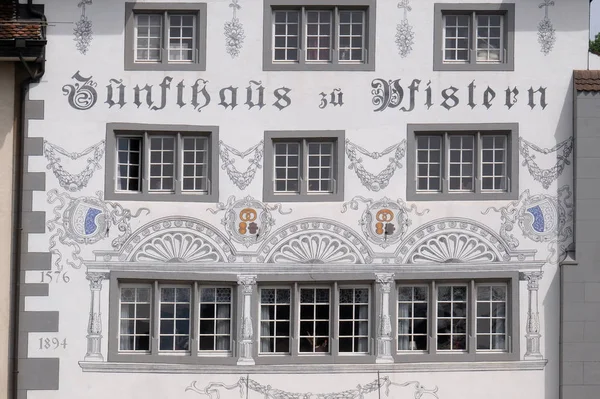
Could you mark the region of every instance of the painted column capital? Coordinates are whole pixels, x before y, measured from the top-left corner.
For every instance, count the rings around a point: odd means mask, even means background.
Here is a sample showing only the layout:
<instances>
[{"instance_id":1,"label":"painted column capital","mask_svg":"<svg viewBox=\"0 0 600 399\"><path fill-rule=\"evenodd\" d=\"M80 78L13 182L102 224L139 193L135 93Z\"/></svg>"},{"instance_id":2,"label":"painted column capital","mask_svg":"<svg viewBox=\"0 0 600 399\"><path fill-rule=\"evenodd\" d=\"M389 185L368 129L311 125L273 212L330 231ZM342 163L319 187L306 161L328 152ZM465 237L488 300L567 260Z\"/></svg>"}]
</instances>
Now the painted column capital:
<instances>
[{"instance_id":1,"label":"painted column capital","mask_svg":"<svg viewBox=\"0 0 600 399\"><path fill-rule=\"evenodd\" d=\"M391 284L393 281L394 274L392 273L377 273L375 274L377 285L378 283L382 291L386 293L390 293L391 289Z\"/></svg>"}]
</instances>

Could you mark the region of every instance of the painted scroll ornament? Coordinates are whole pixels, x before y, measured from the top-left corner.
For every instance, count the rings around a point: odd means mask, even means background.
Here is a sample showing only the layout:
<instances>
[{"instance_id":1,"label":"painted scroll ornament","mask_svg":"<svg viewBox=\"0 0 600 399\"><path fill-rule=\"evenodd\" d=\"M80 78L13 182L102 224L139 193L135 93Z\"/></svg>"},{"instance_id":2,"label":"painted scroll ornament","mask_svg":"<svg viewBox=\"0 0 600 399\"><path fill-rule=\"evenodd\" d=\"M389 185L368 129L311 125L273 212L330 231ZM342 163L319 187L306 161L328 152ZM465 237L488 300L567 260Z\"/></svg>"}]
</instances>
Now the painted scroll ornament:
<instances>
[{"instance_id":1,"label":"painted scroll ornament","mask_svg":"<svg viewBox=\"0 0 600 399\"><path fill-rule=\"evenodd\" d=\"M558 258L562 258L573 241L573 210L572 193L569 186L564 185L557 192L557 196L553 196L542 194L532 196L528 189L521 193L519 199L512 202L507 206L499 208L490 207L482 213L486 215L491 210L501 213L501 224L500 235L512 249L518 248L519 242L512 232L515 225L518 225L522 232L523 236L535 242L548 243L549 254L547 261L555 265L561 259L554 259L558 251Z\"/></svg>"},{"instance_id":2,"label":"painted scroll ornament","mask_svg":"<svg viewBox=\"0 0 600 399\"><path fill-rule=\"evenodd\" d=\"M47 203L52 204L58 202L53 211L54 217L47 222L48 231L51 232L49 252L57 257L54 263L58 271L63 269L63 256L57 246L57 242L71 248L71 258L64 259L66 264L76 269L81 267L83 260L80 255L81 251L80 245L89 245L94 244L110 236L110 230L114 225L120 233L112 242L112 248L119 249L131 234L130 219L139 217L143 211L149 212L148 208L140 208L134 215L130 210L123 208L120 204L102 200L103 192L97 192L97 197L84 197L74 198L65 193L60 193L55 188L47 192Z\"/></svg>"},{"instance_id":3,"label":"painted scroll ornament","mask_svg":"<svg viewBox=\"0 0 600 399\"><path fill-rule=\"evenodd\" d=\"M544 8L544 17L538 25L538 42L541 47L541 51L544 55L548 55L552 50L556 41L556 33L552 23L549 17L549 7L555 5L555 1L551 0L544 0L543 3L539 4L539 9Z\"/></svg>"},{"instance_id":4,"label":"painted scroll ornament","mask_svg":"<svg viewBox=\"0 0 600 399\"><path fill-rule=\"evenodd\" d=\"M348 169L353 169L364 187L371 191L377 192L387 187L396 170L402 167L401 161L405 157L406 151L406 139L385 149L381 152L371 152L362 147L355 144L346 139L346 154L350 162ZM380 173L376 174L368 172L362 164L363 160L359 154L361 154L376 160L384 156L393 153L393 156L389 158L389 163Z\"/></svg>"},{"instance_id":5,"label":"painted scroll ornament","mask_svg":"<svg viewBox=\"0 0 600 399\"><path fill-rule=\"evenodd\" d=\"M44 140L43 147L43 152L45 157L48 161L47 169L51 170L58 180L61 187L71 192L78 191L86 187L95 170L101 169L100 161L104 155L105 149L104 140L87 148L81 152L69 152L59 146ZM63 164L60 154L71 160L75 161L87 155L91 155L86 160L87 164L83 170L77 174L73 174L66 171Z\"/></svg>"},{"instance_id":6,"label":"painted scroll ornament","mask_svg":"<svg viewBox=\"0 0 600 399\"><path fill-rule=\"evenodd\" d=\"M414 211L419 217L429 212L429 208L420 213L414 204L408 207L402 199L398 199L394 201L386 197L379 200L368 199L358 196L342 205L342 213L345 213L348 209L357 210L360 203L364 203L366 208L359 220L363 233L368 241L384 248L396 243L404 237L411 223L407 213Z\"/></svg>"},{"instance_id":7,"label":"painted scroll ornament","mask_svg":"<svg viewBox=\"0 0 600 399\"><path fill-rule=\"evenodd\" d=\"M384 394L386 397L390 395L390 387L396 387L401 388L414 387L413 396L414 399L420 399L424 397L439 398L437 394L438 388L425 388L419 381L410 381L402 383L396 383L391 381L390 377L386 376L377 379L367 384L363 385L358 384L355 388L343 391L327 393L313 393L309 392L301 393L291 392L274 388L271 384L265 385L261 384L256 381L242 376L236 383L230 385L220 382L211 382L204 387L198 386L197 382L193 381L185 390L201 395L207 396L211 399L219 399L221 396L221 389L226 390L239 390L241 398L247 398L250 390L263 396L264 399L364 399L366 395L373 394L373 396Z\"/></svg>"},{"instance_id":8,"label":"painted scroll ornament","mask_svg":"<svg viewBox=\"0 0 600 399\"><path fill-rule=\"evenodd\" d=\"M226 203L221 203L217 204L216 210L208 209L211 213L216 214L224 210L225 214L221 222L230 238L234 241L242 244L247 247L260 243L268 237L271 227L275 225L275 220L271 212L276 211L283 215L291 214L291 210L283 210L281 204L266 204L249 196L239 200L235 200L235 196L231 196Z\"/></svg>"},{"instance_id":9,"label":"painted scroll ornament","mask_svg":"<svg viewBox=\"0 0 600 399\"><path fill-rule=\"evenodd\" d=\"M400 55L403 59L408 56L412 50L412 46L414 45L414 40L415 34L413 28L410 24L408 20L408 12L412 11L412 7L410 5L410 0L403 0L398 3L398 8L403 10L403 18L401 22L397 25L396 32L396 39L395 41Z\"/></svg>"},{"instance_id":10,"label":"painted scroll ornament","mask_svg":"<svg viewBox=\"0 0 600 399\"><path fill-rule=\"evenodd\" d=\"M226 170L227 174L234 185L236 185L240 190L244 190L254 179L257 169L260 168L264 150L263 141L261 141L257 144L242 152L220 141L219 146L219 153L222 164L221 168ZM251 154L253 155L247 160L250 164L244 172L238 171L234 164L236 163L232 156L233 155L239 158L244 159Z\"/></svg>"},{"instance_id":11,"label":"painted scroll ornament","mask_svg":"<svg viewBox=\"0 0 600 399\"><path fill-rule=\"evenodd\" d=\"M76 47L79 52L84 55L86 54L90 46L92 39L93 39L92 22L86 15L86 5L92 5L93 0L82 0L78 3L78 7L81 8L81 15L80 20L76 22L74 30L74 40L76 43Z\"/></svg>"},{"instance_id":12,"label":"painted scroll ornament","mask_svg":"<svg viewBox=\"0 0 600 399\"><path fill-rule=\"evenodd\" d=\"M522 166L527 166L529 172L534 179L542 184L544 189L548 189L553 182L561 175L566 165L571 165L569 158L573 149L573 139L572 137L551 148L541 148L522 138L519 139L520 153L523 158ZM546 169L541 169L535 161L536 155L530 153L530 150L546 155L556 152L556 163L552 168Z\"/></svg>"},{"instance_id":13,"label":"painted scroll ornament","mask_svg":"<svg viewBox=\"0 0 600 399\"><path fill-rule=\"evenodd\" d=\"M232 10L232 20L225 22L224 29L224 33L226 40L226 51L233 58L238 56L242 48L245 37L243 26L237 17L236 12L242 8L238 0L233 0L229 5Z\"/></svg>"}]
</instances>

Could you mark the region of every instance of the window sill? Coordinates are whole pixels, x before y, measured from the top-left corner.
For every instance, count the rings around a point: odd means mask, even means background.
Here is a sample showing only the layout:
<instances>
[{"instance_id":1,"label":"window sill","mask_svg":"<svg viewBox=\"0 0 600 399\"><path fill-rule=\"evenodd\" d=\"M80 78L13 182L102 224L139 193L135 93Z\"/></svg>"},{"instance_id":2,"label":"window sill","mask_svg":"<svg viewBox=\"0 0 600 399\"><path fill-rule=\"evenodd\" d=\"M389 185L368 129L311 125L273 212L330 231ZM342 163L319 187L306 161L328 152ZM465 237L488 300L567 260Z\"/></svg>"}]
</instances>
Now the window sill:
<instances>
[{"instance_id":1,"label":"window sill","mask_svg":"<svg viewBox=\"0 0 600 399\"><path fill-rule=\"evenodd\" d=\"M434 71L514 71L514 63L443 63L439 64L434 62Z\"/></svg>"},{"instance_id":2,"label":"window sill","mask_svg":"<svg viewBox=\"0 0 600 399\"><path fill-rule=\"evenodd\" d=\"M126 63L123 70L130 71L205 71L206 67L204 63L178 63L174 62L168 63L152 63L135 62L131 63Z\"/></svg>"},{"instance_id":3,"label":"window sill","mask_svg":"<svg viewBox=\"0 0 600 399\"><path fill-rule=\"evenodd\" d=\"M274 194L271 192L268 193L266 191L263 196L263 202L295 202L299 203L306 202L340 202L344 200L343 193L327 194L309 194L305 195L301 194Z\"/></svg>"},{"instance_id":4,"label":"window sill","mask_svg":"<svg viewBox=\"0 0 600 399\"><path fill-rule=\"evenodd\" d=\"M296 62L292 63L285 63L265 62L263 65L263 71L375 71L375 66L373 62L365 63L305 63L301 64Z\"/></svg>"},{"instance_id":5,"label":"window sill","mask_svg":"<svg viewBox=\"0 0 600 399\"><path fill-rule=\"evenodd\" d=\"M209 202L214 203L218 202L218 194L213 189L213 193L209 194L193 193L184 193L180 194L160 192L145 193L135 192L115 192L107 191L105 194L105 200L132 201L165 202Z\"/></svg>"},{"instance_id":6,"label":"window sill","mask_svg":"<svg viewBox=\"0 0 600 399\"><path fill-rule=\"evenodd\" d=\"M464 362L399 363L381 364L320 364L300 365L296 364L284 365L272 365L232 366L197 364L192 365L182 364L142 363L102 362L81 361L79 364L83 372L121 373L157 373L180 374L229 374L250 373L273 374L306 374L333 373L362 373L370 371L376 371L402 373L425 372L508 371L543 370L548 362L545 358L540 360L496 361Z\"/></svg>"},{"instance_id":7,"label":"window sill","mask_svg":"<svg viewBox=\"0 0 600 399\"><path fill-rule=\"evenodd\" d=\"M483 201L505 201L518 199L518 192L492 192L484 193L462 192L439 192L435 193L421 192L407 192L407 201Z\"/></svg>"}]
</instances>

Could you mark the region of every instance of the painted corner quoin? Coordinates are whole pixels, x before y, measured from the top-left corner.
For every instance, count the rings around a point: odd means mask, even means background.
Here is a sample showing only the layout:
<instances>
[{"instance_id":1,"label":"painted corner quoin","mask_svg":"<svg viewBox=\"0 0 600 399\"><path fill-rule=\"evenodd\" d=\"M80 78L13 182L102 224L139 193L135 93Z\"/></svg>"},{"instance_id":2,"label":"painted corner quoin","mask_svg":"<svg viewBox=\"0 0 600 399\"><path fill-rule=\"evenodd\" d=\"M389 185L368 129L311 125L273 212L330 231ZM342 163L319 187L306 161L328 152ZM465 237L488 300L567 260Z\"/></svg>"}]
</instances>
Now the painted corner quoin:
<instances>
[{"instance_id":1,"label":"painted corner quoin","mask_svg":"<svg viewBox=\"0 0 600 399\"><path fill-rule=\"evenodd\" d=\"M44 100L25 100L24 119L24 147L23 158L22 223L20 253L20 267L19 314L18 327L19 335L17 364L18 368L17 399L27 399L27 391L40 390L59 390L60 359L54 357L34 358L29 358L29 342L31 333L54 333L59 331L59 311L25 311L25 297L40 296L47 296L49 292L49 285L44 283L27 283L25 275L29 271L50 271L52 267L52 258L50 252L28 252L28 242L31 234L45 233L46 216L44 211L34 211L33 206L34 192L44 192L46 188L46 172L28 172L30 157L43 156L43 137L29 137L30 120L44 120Z\"/></svg>"}]
</instances>

